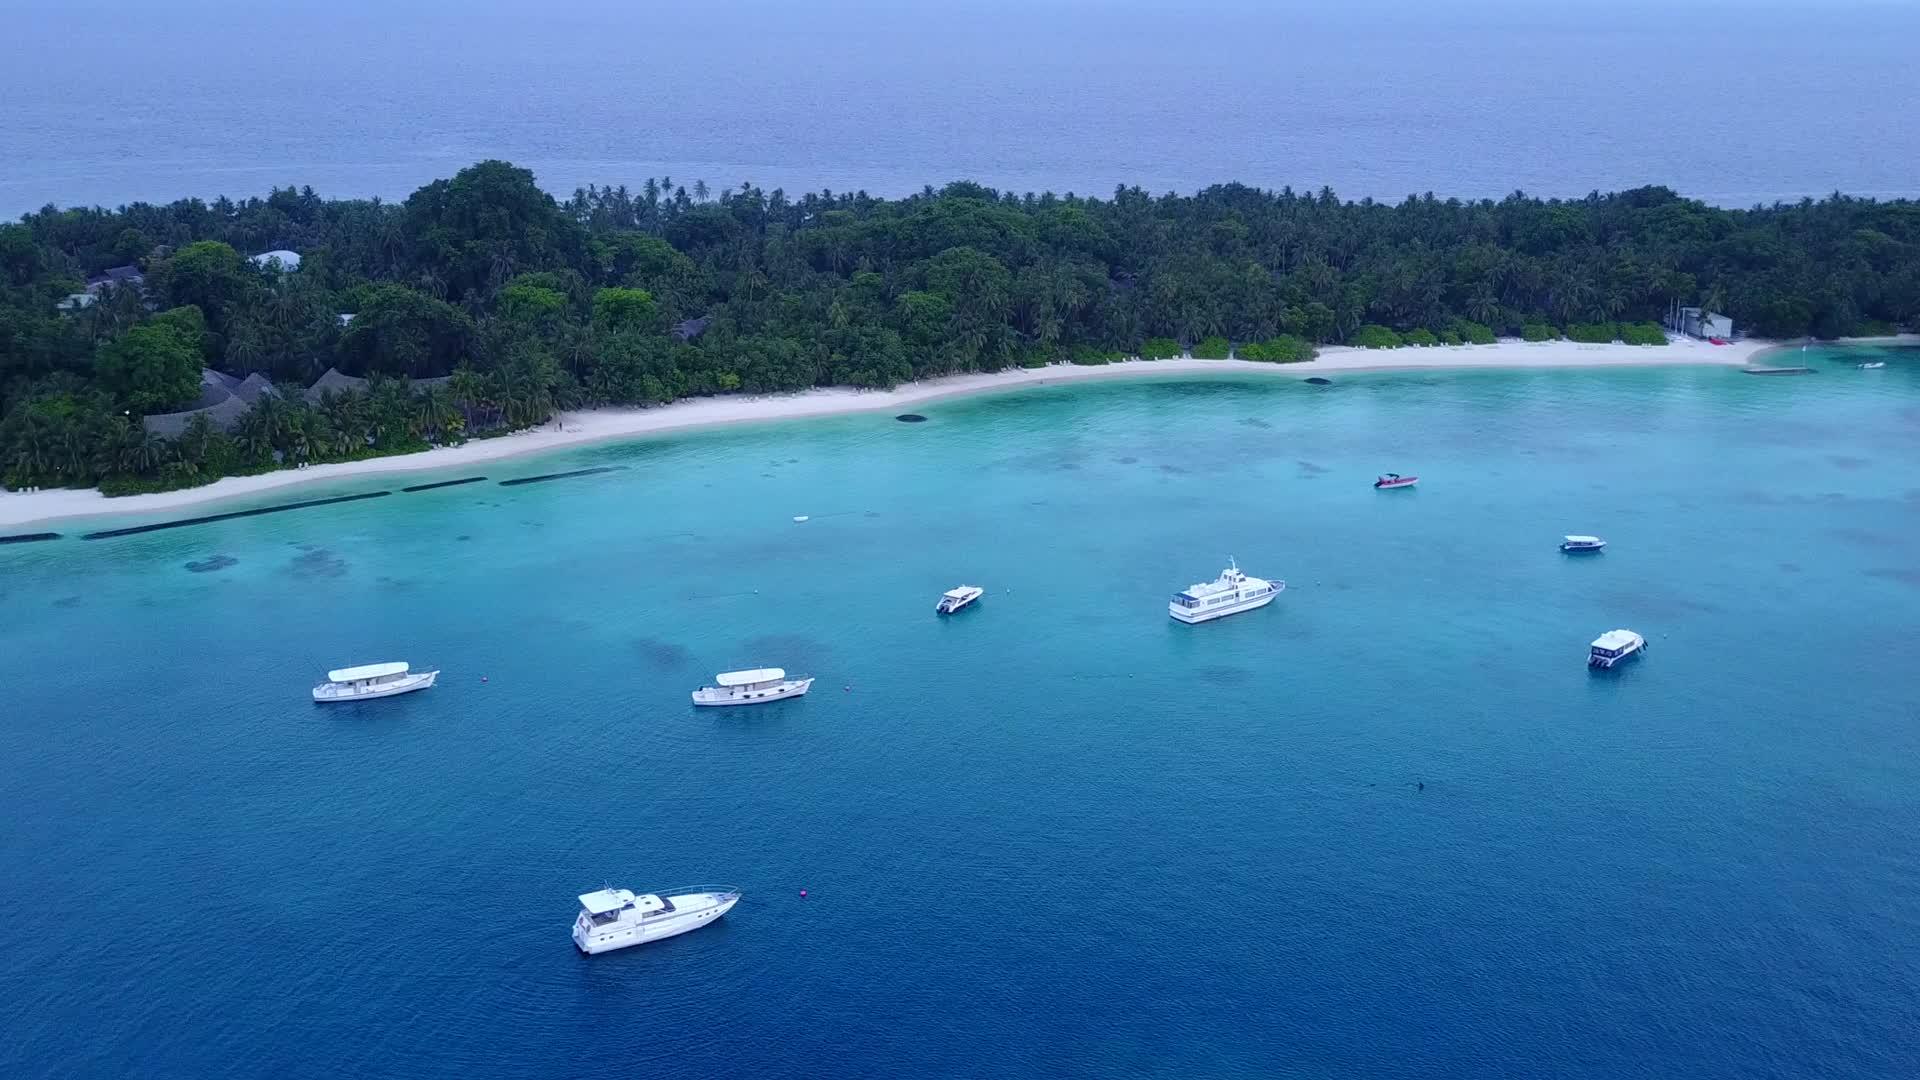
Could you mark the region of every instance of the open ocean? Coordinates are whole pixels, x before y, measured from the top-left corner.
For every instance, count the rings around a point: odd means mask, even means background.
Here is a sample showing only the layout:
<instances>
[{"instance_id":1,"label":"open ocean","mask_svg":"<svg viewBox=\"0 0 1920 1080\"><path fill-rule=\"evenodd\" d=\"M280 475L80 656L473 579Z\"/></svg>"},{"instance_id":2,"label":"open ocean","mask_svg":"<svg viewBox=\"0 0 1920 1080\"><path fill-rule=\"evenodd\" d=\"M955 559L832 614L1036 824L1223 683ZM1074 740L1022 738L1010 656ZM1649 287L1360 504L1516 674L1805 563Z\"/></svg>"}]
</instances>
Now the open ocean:
<instances>
[{"instance_id":1,"label":"open ocean","mask_svg":"<svg viewBox=\"0 0 1920 1080\"><path fill-rule=\"evenodd\" d=\"M1184 379L1041 389L927 405L921 425L873 415L714 430L486 466L489 482L96 542L74 536L0 547L0 1009L0 1076L13 1077L1032 1076L1901 1078L1920 1060L1920 729L1911 645L1920 631L1920 354L1827 350L1815 377L1763 379L1714 368L1348 375L1321 389L1296 380ZM733 883L746 898L718 925L650 946L584 959L567 938L577 894L608 883L640 890ZM1231 557L1289 587L1268 609L1193 628L1167 619L1166 598ZM445 670L436 689L384 702L320 708L307 689L331 665L399 658ZM716 671L758 664L817 674L810 697L763 707L695 712L686 693ZM1648 635L1648 656L1609 675L1584 668L1587 641L1619 625ZM940 620L933 601L960 581L990 589L974 610ZM1596 558L1560 555L1560 534L1593 531L1613 544ZM425 474L301 490L301 498L452 478ZM620 470L507 488L500 479L603 465ZM1421 474L1417 490L1379 494L1369 481L1384 469Z\"/></svg>"},{"instance_id":2,"label":"open ocean","mask_svg":"<svg viewBox=\"0 0 1920 1080\"><path fill-rule=\"evenodd\" d=\"M1498 198L1517 189L1555 197L1659 183L1717 204L1743 206L1840 190L1866 196L1917 195L1920 5L1906 0L1441 0L1206 0L1174 5L1144 0L726 0L676 4L589 0L557 7L518 0L177 1L92 7L65 0L0 0L0 217L44 206L265 194L270 187L310 185L327 197L400 196L482 158L507 157L562 194L588 183L639 185L649 175L710 185L902 194L963 177L1014 190L1109 195L1118 183L1185 192L1228 181L1398 200L1412 193Z\"/></svg>"}]
</instances>

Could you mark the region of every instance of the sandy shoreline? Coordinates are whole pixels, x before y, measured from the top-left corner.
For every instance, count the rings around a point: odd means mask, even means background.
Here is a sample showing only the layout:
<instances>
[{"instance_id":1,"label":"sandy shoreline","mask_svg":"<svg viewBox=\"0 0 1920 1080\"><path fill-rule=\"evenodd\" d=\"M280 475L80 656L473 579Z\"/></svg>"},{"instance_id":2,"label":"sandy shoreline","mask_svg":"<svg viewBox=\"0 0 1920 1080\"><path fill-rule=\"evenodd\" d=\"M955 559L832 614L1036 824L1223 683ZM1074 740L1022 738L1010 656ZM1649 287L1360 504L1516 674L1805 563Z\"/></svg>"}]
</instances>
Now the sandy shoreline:
<instances>
[{"instance_id":1,"label":"sandy shoreline","mask_svg":"<svg viewBox=\"0 0 1920 1080\"><path fill-rule=\"evenodd\" d=\"M879 392L830 387L786 395L703 397L658 407L592 410L562 415L560 425L413 454L231 478L188 490L108 499L95 490L44 490L32 493L0 493L0 529L81 517L171 511L303 485L376 475L456 468L587 444L711 426L891 410L963 395L1120 378L1225 374L1298 379L1317 374L1431 369L1560 369L1701 364L1740 366L1780 345L1752 340L1721 347L1684 340L1663 346L1587 345L1564 341L1534 343L1504 341L1495 345L1369 350L1329 346L1314 361L1285 365L1231 360L1132 361L1101 366L1065 365L938 378Z\"/></svg>"}]
</instances>

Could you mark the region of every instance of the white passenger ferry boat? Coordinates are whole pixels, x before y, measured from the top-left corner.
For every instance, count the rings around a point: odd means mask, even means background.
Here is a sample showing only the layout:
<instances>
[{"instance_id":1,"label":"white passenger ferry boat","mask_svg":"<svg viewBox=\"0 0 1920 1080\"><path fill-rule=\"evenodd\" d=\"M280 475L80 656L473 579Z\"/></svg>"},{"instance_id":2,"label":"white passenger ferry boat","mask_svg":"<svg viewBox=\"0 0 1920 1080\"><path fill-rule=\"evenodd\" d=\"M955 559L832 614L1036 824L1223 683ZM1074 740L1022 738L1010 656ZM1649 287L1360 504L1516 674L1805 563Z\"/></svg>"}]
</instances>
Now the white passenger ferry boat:
<instances>
[{"instance_id":1,"label":"white passenger ferry boat","mask_svg":"<svg viewBox=\"0 0 1920 1080\"><path fill-rule=\"evenodd\" d=\"M312 692L315 702L335 702L361 700L392 696L431 687L440 671L411 672L409 663L403 661L375 664L328 671L328 681L316 685Z\"/></svg>"},{"instance_id":2,"label":"white passenger ferry boat","mask_svg":"<svg viewBox=\"0 0 1920 1080\"><path fill-rule=\"evenodd\" d=\"M984 593L984 589L976 586L962 585L944 592L937 606L937 613L942 614L952 614L977 601Z\"/></svg>"},{"instance_id":3,"label":"white passenger ferry boat","mask_svg":"<svg viewBox=\"0 0 1920 1080\"><path fill-rule=\"evenodd\" d=\"M1631 630L1615 629L1605 633L1590 644L1589 667L1609 669L1622 662L1645 651L1646 642L1643 636Z\"/></svg>"},{"instance_id":4,"label":"white passenger ferry boat","mask_svg":"<svg viewBox=\"0 0 1920 1080\"><path fill-rule=\"evenodd\" d=\"M702 887L673 895L635 894L629 890L607 888L579 896L581 908L572 929L572 938L581 952L589 955L620 949L681 934L718 920L740 900L740 890L727 887Z\"/></svg>"},{"instance_id":5,"label":"white passenger ferry boat","mask_svg":"<svg viewBox=\"0 0 1920 1080\"><path fill-rule=\"evenodd\" d=\"M1606 541L1600 537L1588 535L1565 535L1560 546L1561 551L1569 553L1594 552L1600 551L1606 547Z\"/></svg>"},{"instance_id":6,"label":"white passenger ferry boat","mask_svg":"<svg viewBox=\"0 0 1920 1080\"><path fill-rule=\"evenodd\" d=\"M760 703L805 695L815 679L810 676L789 678L782 668L764 668L722 673L715 677L715 684L692 692L692 702L697 706L721 706Z\"/></svg>"},{"instance_id":7,"label":"white passenger ferry boat","mask_svg":"<svg viewBox=\"0 0 1920 1080\"><path fill-rule=\"evenodd\" d=\"M1228 566L1214 582L1193 584L1173 597L1169 604L1169 616L1186 623L1198 623L1266 606L1285 588L1285 581L1269 581L1245 575L1231 558Z\"/></svg>"}]
</instances>

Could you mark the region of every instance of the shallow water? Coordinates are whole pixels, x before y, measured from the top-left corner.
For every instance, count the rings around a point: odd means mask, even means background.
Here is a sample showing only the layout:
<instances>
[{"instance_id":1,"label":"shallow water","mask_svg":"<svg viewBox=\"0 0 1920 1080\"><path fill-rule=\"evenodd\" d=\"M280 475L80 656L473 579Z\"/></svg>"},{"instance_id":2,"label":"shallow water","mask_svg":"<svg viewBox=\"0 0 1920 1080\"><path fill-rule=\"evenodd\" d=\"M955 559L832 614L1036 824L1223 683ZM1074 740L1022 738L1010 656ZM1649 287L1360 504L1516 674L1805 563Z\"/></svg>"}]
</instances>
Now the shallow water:
<instances>
[{"instance_id":1,"label":"shallow water","mask_svg":"<svg viewBox=\"0 0 1920 1080\"><path fill-rule=\"evenodd\" d=\"M877 414L682 435L488 466L492 480L616 464L624 470L507 488L491 482L124 538L0 547L0 872L0 997L11 1003L0 1073L11 1076L686 1075L1910 1076L1915 1053L1920 753L1909 643L1920 628L1919 358L1888 351L1888 369L1855 371L1856 354L1813 353L1819 376L1765 380L1714 369L1346 375L1332 385L1205 379L1053 388L927 405L920 425ZM743 886L747 898L716 928L588 960L566 938L575 895L606 882L642 890L711 882ZM1231 556L1290 587L1271 608L1198 628L1166 619L1164 598ZM446 669L433 691L369 705L316 708L305 690L328 666L393 658ZM765 663L820 675L812 696L763 708L694 713L684 695L714 671ZM1608 677L1584 670L1585 642L1616 625L1648 635L1648 657ZM964 580L991 591L959 618L932 615L938 592ZM1597 532L1612 543L1600 557L1561 557L1562 532ZM1384 469L1421 474L1418 490L1377 494L1369 481Z\"/></svg>"}]
</instances>

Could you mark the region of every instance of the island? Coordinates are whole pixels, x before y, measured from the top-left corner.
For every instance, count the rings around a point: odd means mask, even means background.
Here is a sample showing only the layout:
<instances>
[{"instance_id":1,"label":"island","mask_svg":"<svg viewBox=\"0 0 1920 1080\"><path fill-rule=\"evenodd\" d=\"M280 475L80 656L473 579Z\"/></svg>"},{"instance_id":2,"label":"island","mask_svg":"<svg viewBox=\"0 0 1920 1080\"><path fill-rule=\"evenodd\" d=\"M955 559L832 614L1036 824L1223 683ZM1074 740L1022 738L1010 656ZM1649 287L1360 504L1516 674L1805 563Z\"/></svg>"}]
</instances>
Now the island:
<instances>
[{"instance_id":1,"label":"island","mask_svg":"<svg viewBox=\"0 0 1920 1080\"><path fill-rule=\"evenodd\" d=\"M489 160L421 188L403 202L324 199L310 189L276 189L263 198L42 210L0 227L0 480L8 489L97 489L108 496L190 489L222 478L369 461L544 427L571 410L706 401L639 422L584 419L574 438L749 418L752 400L805 391L785 413L895 407L957 390L1164 366L1310 369L1527 363L1527 346L1558 362L1738 362L1755 349L1727 342L1736 327L1753 341L1892 334L1920 314L1920 202L1834 197L1739 210L1713 208L1658 186L1575 199L1454 200L1419 194L1396 204L1225 184L1184 196L1120 187L1107 198L1002 192L963 181L898 199L825 191L795 197L746 184L714 195L663 179L629 187L588 187L557 201L524 168Z\"/></svg>"}]
</instances>

